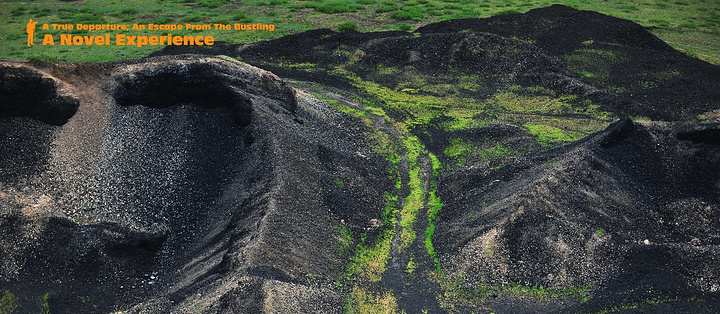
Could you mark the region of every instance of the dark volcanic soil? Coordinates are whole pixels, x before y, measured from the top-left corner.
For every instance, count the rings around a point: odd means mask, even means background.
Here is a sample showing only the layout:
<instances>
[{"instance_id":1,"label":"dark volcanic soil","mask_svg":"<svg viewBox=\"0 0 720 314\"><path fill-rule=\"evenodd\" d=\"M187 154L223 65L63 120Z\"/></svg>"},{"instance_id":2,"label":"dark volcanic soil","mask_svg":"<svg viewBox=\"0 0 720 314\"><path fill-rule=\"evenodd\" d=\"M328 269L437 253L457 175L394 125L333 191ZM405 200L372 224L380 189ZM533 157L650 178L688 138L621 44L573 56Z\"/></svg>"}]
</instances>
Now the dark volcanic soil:
<instances>
[{"instance_id":1,"label":"dark volcanic soil","mask_svg":"<svg viewBox=\"0 0 720 314\"><path fill-rule=\"evenodd\" d=\"M435 77L475 74L483 77L482 86L472 97L482 98L489 97L498 90L511 85L540 86L565 94L574 94L591 99L619 116L643 116L658 120L697 120L698 115L717 110L720 97L720 68L676 51L638 24L589 11L582 11L560 5L532 10L524 14L504 15L483 19L450 20L424 26L414 32L340 33L325 29L310 31L252 45L223 45L217 49L173 46L154 53L160 55L188 53L221 54L240 58L244 61L271 70L280 75L322 82L332 86L347 87L341 78L275 65L284 62L317 64L324 68L344 64L362 76L378 65L403 68ZM398 78L391 77L377 83L394 88Z\"/></svg>"},{"instance_id":2,"label":"dark volcanic soil","mask_svg":"<svg viewBox=\"0 0 720 314\"><path fill-rule=\"evenodd\" d=\"M362 307L363 301L405 312L502 313L643 311L650 312L719 312L720 300L720 122L710 122L720 113L720 68L679 53L633 22L556 5L519 15L443 22L422 27L415 32L341 33L320 29L251 45L218 44L214 49L169 47L146 59L101 63L44 65L0 59L0 292L17 295L17 313L39 312L45 295L53 313L255 313L260 312L309 313L372 312L378 308ZM615 117L644 116L665 121L614 120L607 129L563 146L546 147L521 126L499 118L491 124L451 131L441 126L448 116L436 116L427 124L401 132L396 120L411 114L392 110L380 100L367 101L351 77L338 74L338 69L397 92L411 79L449 85L462 84L460 77L474 77L477 88L460 90L457 95L484 101L513 88L531 88L590 101ZM399 192L392 211L410 203L412 163L406 141L412 134L424 149L416 157L426 201L432 188L443 202L432 237L441 271L423 245L429 210L426 202L417 214L417 239L405 248L401 243L402 220L391 226L382 224L389 194ZM377 279L360 278L361 269L345 282L340 280L366 248L387 232L394 231L386 263ZM505 145L517 152L494 160L472 159L460 165L444 153L451 138ZM441 173L432 176L431 153L445 166ZM386 107L387 117L363 107L371 103ZM395 146L398 161L384 156L378 142L387 150ZM207 56L220 54L240 58L265 70L226 57ZM580 62L589 56L595 58L592 66Z\"/></svg>"},{"instance_id":3,"label":"dark volcanic soil","mask_svg":"<svg viewBox=\"0 0 720 314\"><path fill-rule=\"evenodd\" d=\"M328 284L343 265L335 246L335 226L344 225L351 230L364 230L383 206L382 189L390 184L383 172L383 163L361 140L363 131L312 98L294 90L269 72L217 58L183 57L92 65L64 65L53 68L54 76L24 63L2 63L3 68L17 68L68 86L63 95L40 95L47 98L65 97L80 105L67 123L54 127L11 111L1 122L4 130L0 231L2 235L1 286L25 297L21 308L31 311L38 296L48 292L54 312L106 312L130 308L147 300L155 300L137 308L155 312L197 307L235 312L250 312L263 308L269 294L297 309L331 311L341 308L343 300ZM333 177L348 183L341 189L333 183ZM40 94L26 86L28 96ZM298 294L305 298L301 305L294 298Z\"/></svg>"},{"instance_id":4,"label":"dark volcanic soil","mask_svg":"<svg viewBox=\"0 0 720 314\"><path fill-rule=\"evenodd\" d=\"M441 198L447 203L439 219L438 249L449 273L461 274L471 284L490 281L498 284L513 282L563 289L592 283L597 296L582 306L592 309L594 305L618 298L628 300L687 298L708 293L711 298L717 298L718 259L720 198L720 174L714 164L720 157L720 137L704 142L686 140L684 134L703 134L711 136L720 126L716 124L698 129L688 125L663 123L636 123L623 119L604 132L530 160L516 161L497 171L490 173L468 171L449 174L440 179Z\"/></svg>"},{"instance_id":5,"label":"dark volcanic soil","mask_svg":"<svg viewBox=\"0 0 720 314\"><path fill-rule=\"evenodd\" d=\"M640 104L634 108L616 108L626 115L644 115L654 119L675 120L717 109L716 99L720 98L720 71L718 67L685 55L675 50L638 24L590 11L581 11L559 5L554 5L544 9L532 10L522 15L505 15L484 19L469 19L451 20L425 26L416 31L424 35L471 30L475 32L486 32L528 41L553 55L566 58L574 53L589 53L598 49L612 53L607 60L608 78L584 77L583 80L603 89L612 89L621 97Z\"/></svg>"}]
</instances>

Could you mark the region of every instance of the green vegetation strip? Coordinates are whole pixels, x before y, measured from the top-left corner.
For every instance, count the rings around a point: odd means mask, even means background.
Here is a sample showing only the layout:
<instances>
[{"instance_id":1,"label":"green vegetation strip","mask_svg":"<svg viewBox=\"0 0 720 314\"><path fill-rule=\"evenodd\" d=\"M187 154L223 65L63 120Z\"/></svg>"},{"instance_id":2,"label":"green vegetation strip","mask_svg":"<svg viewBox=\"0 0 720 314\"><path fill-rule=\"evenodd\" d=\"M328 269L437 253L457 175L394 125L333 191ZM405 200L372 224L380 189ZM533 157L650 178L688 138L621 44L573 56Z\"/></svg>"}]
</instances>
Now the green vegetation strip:
<instances>
[{"instance_id":1,"label":"green vegetation strip","mask_svg":"<svg viewBox=\"0 0 720 314\"><path fill-rule=\"evenodd\" d=\"M482 104L460 101L456 98L414 95L401 91L395 91L373 82L366 81L340 67L333 72L348 78L353 85L373 98L377 99L389 109L405 117L405 121L394 123L397 129L403 136L403 145L408 162L409 184L410 192L400 213L401 220L401 248L406 248L416 240L416 233L414 229L418 210L423 207L427 208L428 225L425 231L424 243L428 253L435 265L436 281L445 292L446 296L462 290L452 283L444 274L432 241L436 226L437 216L444 204L436 194L436 184L433 179L430 184L431 188L426 199L422 186L421 172L418 168L418 158L425 153L431 160L434 178L441 168L441 163L435 156L426 152L416 136L411 135L409 129L416 126L428 124L430 119L441 115L440 111L446 112L458 108L467 109L474 115L479 110L489 108L488 104ZM546 146L576 140L590 133L603 128L610 114L599 111L597 106L585 101L581 107L573 108L569 103L573 98L564 98L557 103L559 108L590 116L581 120L567 119L582 126L579 131L575 132L551 126L554 124L568 129L563 123L556 124L552 122L566 121L552 116L536 118L543 124L526 124L529 132L538 137L538 141ZM527 286L515 284L509 284L490 288L479 286L477 291L460 293L465 298L472 296L473 302L483 299L493 293L510 293L517 295L541 298L568 296L575 298L581 303L587 302L591 297L588 285L556 291L540 286ZM475 144L455 139L445 152L451 157L466 156L474 154L481 160L492 160L516 154L513 150L499 143ZM526 109L513 109L511 104L501 99L501 106L511 111L521 112L535 107L526 104ZM443 297L439 296L440 304L445 307L453 307L448 303L442 303ZM551 114L550 109L541 109L540 113ZM407 272L412 272L414 263L409 263ZM511 96L512 100L518 100L519 96ZM586 119L595 123L585 123ZM450 131L458 127L449 127Z\"/></svg>"},{"instance_id":2,"label":"green vegetation strip","mask_svg":"<svg viewBox=\"0 0 720 314\"><path fill-rule=\"evenodd\" d=\"M508 156L515 156L519 154L511 148L506 146L501 143L490 143L492 142L477 143L459 138L450 139L450 144L445 148L444 153L448 158L455 160L458 166L464 166L471 158L481 162L486 161L493 161Z\"/></svg>"},{"instance_id":3,"label":"green vegetation strip","mask_svg":"<svg viewBox=\"0 0 720 314\"><path fill-rule=\"evenodd\" d=\"M428 254L431 258L435 265L436 271L438 273L442 273L441 265L434 247L432 240L435 231L436 225L435 225L438 213L439 213L443 206L443 204L440 198L436 196L436 191L432 190L434 191L430 191L430 197L428 201L428 225L426 229L424 243L426 247Z\"/></svg>"},{"instance_id":4,"label":"green vegetation strip","mask_svg":"<svg viewBox=\"0 0 720 314\"><path fill-rule=\"evenodd\" d=\"M276 66L310 72L321 72L341 77L347 80L368 98L375 100L395 116L402 126L398 130L402 132L429 125L434 118L445 118L433 125L447 132L452 132L488 126L495 124L513 124L524 129L537 138L537 142L544 146L551 147L565 144L606 128L615 117L611 112L603 111L600 106L588 99L580 99L575 95L560 95L541 86L525 86L513 85L485 100L479 100L460 96L465 91L477 89L485 81L481 76L460 76L459 83L450 88L438 90L436 86L449 84L428 84L429 78L417 73L413 68L401 69L394 67L378 66L364 79L352 71L347 70L347 64L328 68L321 68L311 64L299 64L280 60L266 65ZM445 152L460 166L465 165L469 152L476 153L470 157L485 161L518 154L507 147L484 143L463 143L465 151L458 154L452 151L458 143L451 143L450 151ZM396 75L403 73L395 78L400 80L394 90L370 80L373 78L380 80L382 75ZM349 114L365 114L360 110L341 105L334 108ZM431 95L418 94L419 90L427 91L431 88L436 91ZM382 109L373 102L370 102L373 108ZM441 80L453 80L448 77Z\"/></svg>"},{"instance_id":5,"label":"green vegetation strip","mask_svg":"<svg viewBox=\"0 0 720 314\"><path fill-rule=\"evenodd\" d=\"M399 236L399 251L404 252L417 240L416 224L419 211L426 205L423 175L420 163L421 156L428 156L431 161L433 176L437 176L441 168L440 162L434 155L427 153L419 139L411 134L403 123L397 123L387 115L383 108L376 106L374 102L363 99L357 99L366 105L362 110L334 102L327 97L315 93L316 97L325 101L339 111L359 119L371 130L370 141L376 151L384 156L390 162L389 175L396 180L395 193L386 193L386 206L382 216L384 226L374 243L369 246L362 235L360 243L356 246L354 255L342 274L335 283L341 288L351 281L355 281L343 311L349 313L363 313L394 312L397 308L395 297L391 293L376 285L381 281L391 254L391 244L394 237ZM442 202L435 194L435 183L433 182L428 202L429 212L432 216L429 222L424 242L439 271L440 266L432 245L432 232L434 232L434 220L442 206ZM401 159L401 152L403 152L407 162L409 180L408 184L409 192L403 203L402 208L398 211L398 201L397 192L402 186L399 166ZM397 145L388 135L375 126L371 115L381 118L396 129L401 146ZM341 252L349 248L348 242L353 238L344 227L336 227L340 240ZM412 255L405 272L412 273L416 266ZM395 226L398 217L400 221L400 234L396 235ZM382 291L377 293L371 291Z\"/></svg>"},{"instance_id":6,"label":"green vegetation strip","mask_svg":"<svg viewBox=\"0 0 720 314\"><path fill-rule=\"evenodd\" d=\"M634 302L634 303L616 306L610 309L597 312L597 314L603 314L620 312L625 311L642 308L649 305L655 305L668 303L672 303L682 301L678 296L673 298L669 298L657 300L651 299L647 299L643 301L639 302ZM688 302L693 302L698 299L695 297L691 297L686 300Z\"/></svg>"},{"instance_id":7,"label":"green vegetation strip","mask_svg":"<svg viewBox=\"0 0 720 314\"><path fill-rule=\"evenodd\" d=\"M589 301L592 297L590 293L591 288L588 286L581 286L559 290L554 290L541 286L530 286L511 283L502 285L492 286L478 285L473 289L465 287L460 281L454 281L442 275L439 275L434 278L440 285L444 292L444 294L438 296L438 300L441 306L445 308L453 308L458 305L463 306L477 306L489 297L493 295L507 294L544 300L551 298L566 297L571 297L581 304Z\"/></svg>"},{"instance_id":8,"label":"green vegetation strip","mask_svg":"<svg viewBox=\"0 0 720 314\"><path fill-rule=\"evenodd\" d=\"M402 251L408 248L417 238L415 227L419 210L424 207L424 193L421 169L418 163L418 159L422 151L422 145L418 139L406 132L403 141L406 156L408 163L409 184L410 193L405 199L404 205L400 213L401 217L400 223L401 227L400 240L400 245L399 249Z\"/></svg>"},{"instance_id":9,"label":"green vegetation strip","mask_svg":"<svg viewBox=\"0 0 720 314\"><path fill-rule=\"evenodd\" d=\"M431 162L432 172L432 178L430 182L430 187L428 203L428 210L427 214L428 220L428 224L426 228L424 243L428 254L435 265L436 271L438 274L442 274L441 264L434 247L432 240L436 227L436 223L437 217L444 205L441 199L436 195L437 183L435 179L440 173L442 170L442 165L438 158L433 153L428 153Z\"/></svg>"},{"instance_id":10,"label":"green vegetation strip","mask_svg":"<svg viewBox=\"0 0 720 314\"><path fill-rule=\"evenodd\" d=\"M523 127L543 145L554 146L577 140L605 128L613 118L612 113L601 110L599 105L593 103L589 100L578 100L576 95L565 95L557 96L541 87L530 87L525 89L519 86L510 86L507 92L501 92L484 101L468 98L463 98L454 93L443 96L420 95L406 89L394 90L371 81L365 80L341 66L330 70L331 73L348 79L350 83L373 99L376 99L391 111L401 116L407 129L429 125L431 120L438 117L449 117L448 121L442 122L439 126L448 132L470 129L489 125L503 121L512 123ZM492 155L515 154L506 147L494 147L494 151L488 151L486 158L493 159ZM387 71L388 68L379 67L378 72ZM457 160L461 166L465 163L461 160ZM476 78L475 85L482 81ZM469 81L467 88L473 88ZM487 118L477 118L483 115Z\"/></svg>"},{"instance_id":11,"label":"green vegetation strip","mask_svg":"<svg viewBox=\"0 0 720 314\"><path fill-rule=\"evenodd\" d=\"M317 94L313 94L318 98L324 100L340 111L361 120L370 130L369 140L375 151L385 157L390 163L388 174L391 180L398 182L394 191L385 192L386 203L381 218L383 225L373 244L367 243L366 234L360 235L359 243L355 247L354 253L350 261L336 281L336 286L342 289L346 288L349 283L354 282L343 310L347 313L383 313L396 312L397 304L395 297L391 293L378 285L387 268L387 264L391 253L391 244L396 232L395 228L398 210L398 194L401 180L398 166L400 161L397 146L390 136L374 126L373 119L369 118L369 113L385 115L381 108L366 107L365 111L340 104L327 97ZM353 241L353 235L346 227L335 227L340 239L339 247L342 255L345 251L349 250Z\"/></svg>"},{"instance_id":12,"label":"green vegetation strip","mask_svg":"<svg viewBox=\"0 0 720 314\"><path fill-rule=\"evenodd\" d=\"M601 110L598 105L574 95L561 95L540 86L510 86L484 101L463 97L463 92L475 90L484 83L483 78L469 76L460 80L462 84L452 87L428 83L430 79L410 69L378 66L364 78L348 69L348 64L323 69L311 64L295 64L285 61L276 61L270 65L311 72L322 72L344 78L359 91L361 96L348 96L365 107L353 107L319 94L315 96L339 111L362 120L370 130L369 138L376 150L390 162L389 177L396 182L394 192L388 195L388 201L395 205L388 206L383 217L384 228L373 244L366 244L363 236L355 249L355 253L339 282L354 282L346 307L347 312L376 310L379 304L395 304L395 300L381 283L388 261L391 256L393 239L397 239L399 254L407 251L418 239L417 221L422 209L426 209L427 224L422 241L435 271L425 274L445 292L437 298L442 307L451 307L453 303L444 301L460 298L475 302L483 299L490 293L511 293L516 295L540 297L574 296L582 303L590 298L588 286L556 291L537 286L509 285L487 287L479 286L476 291L469 291L443 273L442 266L433 243L438 216L444 205L437 193L436 179L443 166L437 156L427 152L423 144L413 132L416 128L428 127L435 118L444 117L441 121L432 125L446 132L477 128L498 123L518 125L535 137L540 144L551 147L573 141L604 128L612 118L612 114ZM470 162L491 162L520 153L501 143L489 141L475 141L459 137L451 139L443 151L447 161L455 162L454 166L463 166ZM408 194L403 200L403 207L397 208L398 195L403 185L399 171L407 171ZM383 80L383 76L393 76L400 81L393 90L372 80ZM409 251L410 259L404 272L414 274L419 262ZM394 129L393 135L380 131L375 122L379 118ZM425 173L421 165L430 160L432 174ZM399 169L403 157L407 164L407 169ZM425 189L425 181L429 179L429 189ZM399 221L399 229L394 228Z\"/></svg>"}]
</instances>

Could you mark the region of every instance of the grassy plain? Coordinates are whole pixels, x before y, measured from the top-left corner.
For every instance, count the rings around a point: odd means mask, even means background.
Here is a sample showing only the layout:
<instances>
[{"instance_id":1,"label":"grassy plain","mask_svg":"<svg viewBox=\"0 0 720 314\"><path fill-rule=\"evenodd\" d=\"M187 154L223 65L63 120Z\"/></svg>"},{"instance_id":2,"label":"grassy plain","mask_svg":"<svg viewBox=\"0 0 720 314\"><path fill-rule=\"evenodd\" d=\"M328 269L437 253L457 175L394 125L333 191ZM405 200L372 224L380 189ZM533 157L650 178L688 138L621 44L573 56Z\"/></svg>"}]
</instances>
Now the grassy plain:
<instances>
[{"instance_id":1,"label":"grassy plain","mask_svg":"<svg viewBox=\"0 0 720 314\"><path fill-rule=\"evenodd\" d=\"M588 0L541 1L508 0L490 1L452 0L408 0L399 2L378 0L262 0L248 1L206 0L102 1L98 0L30 1L5 1L0 2L0 58L81 61L102 61L143 57L161 46L130 47L124 46L39 46L43 35L68 33L60 30L41 30L42 24L150 24L213 24L258 23L275 24L275 31L208 30L174 31L174 35L201 34L214 36L216 40L234 43L249 43L318 28L337 29L342 23L344 29L353 29L356 24L359 31L410 30L429 23L458 18L487 17L500 14L514 14L558 3L584 10L591 10L634 21L649 28L656 35L681 51L714 64L720 64L720 2L708 0L649 0L634 4L619 0L592 1ZM38 21L37 45L32 48L26 47L25 25L30 17ZM129 35L164 35L163 31L128 31ZM74 34L93 35L84 31L72 30Z\"/></svg>"}]
</instances>

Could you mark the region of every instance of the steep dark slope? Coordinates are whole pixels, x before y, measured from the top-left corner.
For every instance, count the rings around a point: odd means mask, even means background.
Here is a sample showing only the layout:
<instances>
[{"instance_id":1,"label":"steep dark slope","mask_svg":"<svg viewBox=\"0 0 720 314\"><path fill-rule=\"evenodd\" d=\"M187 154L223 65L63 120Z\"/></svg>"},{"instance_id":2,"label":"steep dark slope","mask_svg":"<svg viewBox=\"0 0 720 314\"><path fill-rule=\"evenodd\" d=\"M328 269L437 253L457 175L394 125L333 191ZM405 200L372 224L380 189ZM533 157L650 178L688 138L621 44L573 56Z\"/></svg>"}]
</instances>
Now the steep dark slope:
<instances>
[{"instance_id":1,"label":"steep dark slope","mask_svg":"<svg viewBox=\"0 0 720 314\"><path fill-rule=\"evenodd\" d=\"M611 126L607 132L594 135L583 141L529 160L518 160L493 173L469 170L445 175L440 181L441 197L446 205L440 215L436 239L441 258L449 273L463 276L466 286L497 285L509 282L548 287L559 290L591 285L596 297L585 306L616 300L639 302L645 299L658 300L695 297L717 298L717 290L720 285L716 261L719 257L720 170L715 166L720 160L720 137L714 136L720 125L695 127L669 123L636 123L624 120ZM703 141L690 141L687 134L704 134Z\"/></svg>"},{"instance_id":2,"label":"steep dark slope","mask_svg":"<svg viewBox=\"0 0 720 314\"><path fill-rule=\"evenodd\" d=\"M2 287L24 297L22 306L31 312L36 298L47 292L54 310L76 312L107 312L133 306L138 311L164 312L173 309L204 308L208 311L254 312L270 306L266 299L300 308L333 311L342 307L343 297L327 288L343 265L336 227L342 225L353 231L364 231L384 206L383 190L390 185L384 174L384 163L363 142L363 129L290 87L270 73L235 62L214 58L183 57L89 65L63 65L54 70L75 92L80 104L77 113L61 126L51 128L27 118L4 118L1 125L13 132L49 132L43 145L36 171L22 171L24 181L4 180L2 198ZM29 140L15 153L24 158L33 153ZM282 291L289 289L309 297L300 303ZM37 71L27 64L2 64L6 67ZM3 149L18 148L5 142Z\"/></svg>"},{"instance_id":3,"label":"steep dark slope","mask_svg":"<svg viewBox=\"0 0 720 314\"><path fill-rule=\"evenodd\" d=\"M6 121L0 127L0 134L4 134L0 141L0 171L0 181L5 182L16 182L41 172L48 156L49 143L53 132L58 126L63 124L76 113L78 103L65 84L45 74L26 67L5 65L0 73L0 94L2 98L0 102L0 119ZM26 106L25 103L33 103L35 106Z\"/></svg>"}]
</instances>

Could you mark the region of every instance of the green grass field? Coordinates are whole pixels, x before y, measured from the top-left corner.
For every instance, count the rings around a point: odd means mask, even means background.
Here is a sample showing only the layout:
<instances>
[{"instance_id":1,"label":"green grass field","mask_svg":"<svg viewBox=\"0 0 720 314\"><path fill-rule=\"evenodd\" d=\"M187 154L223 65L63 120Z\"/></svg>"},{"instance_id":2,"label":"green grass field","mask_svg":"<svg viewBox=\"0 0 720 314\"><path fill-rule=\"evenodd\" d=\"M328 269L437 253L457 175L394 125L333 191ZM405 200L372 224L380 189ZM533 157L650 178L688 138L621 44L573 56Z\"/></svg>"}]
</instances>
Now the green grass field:
<instances>
[{"instance_id":1,"label":"green grass field","mask_svg":"<svg viewBox=\"0 0 720 314\"><path fill-rule=\"evenodd\" d=\"M39 0L35 1L0 1L0 58L81 61L100 61L143 57L161 46L130 47L109 45L105 46L40 46L42 36L48 33L57 35L68 31L51 30L43 31L41 27L43 23L124 24L163 24L254 23L275 24L275 31L238 31L234 30L176 31L172 35L212 35L217 40L233 43L247 43L274 38L311 29L324 28L336 29L341 23L345 29L353 29L351 22L356 24L359 31L400 30L412 30L425 24L448 19L475 17L487 17L499 14L514 14L558 3L585 10L591 10L634 21L651 29L653 33L681 51L714 64L720 64L720 2L712 0L648 0L634 5L620 0L570 0L556 2L532 0L473 1L469 0L408 0L399 2L378 0L263 0L238 2L223 0L158 0L154 1L120 0L107 1L93 0L72 0L54 1ZM38 20L37 45L31 48L26 47L25 26L30 18ZM129 31L138 35L162 35L166 32L150 31ZM93 35L83 31L73 30L75 35Z\"/></svg>"}]
</instances>

